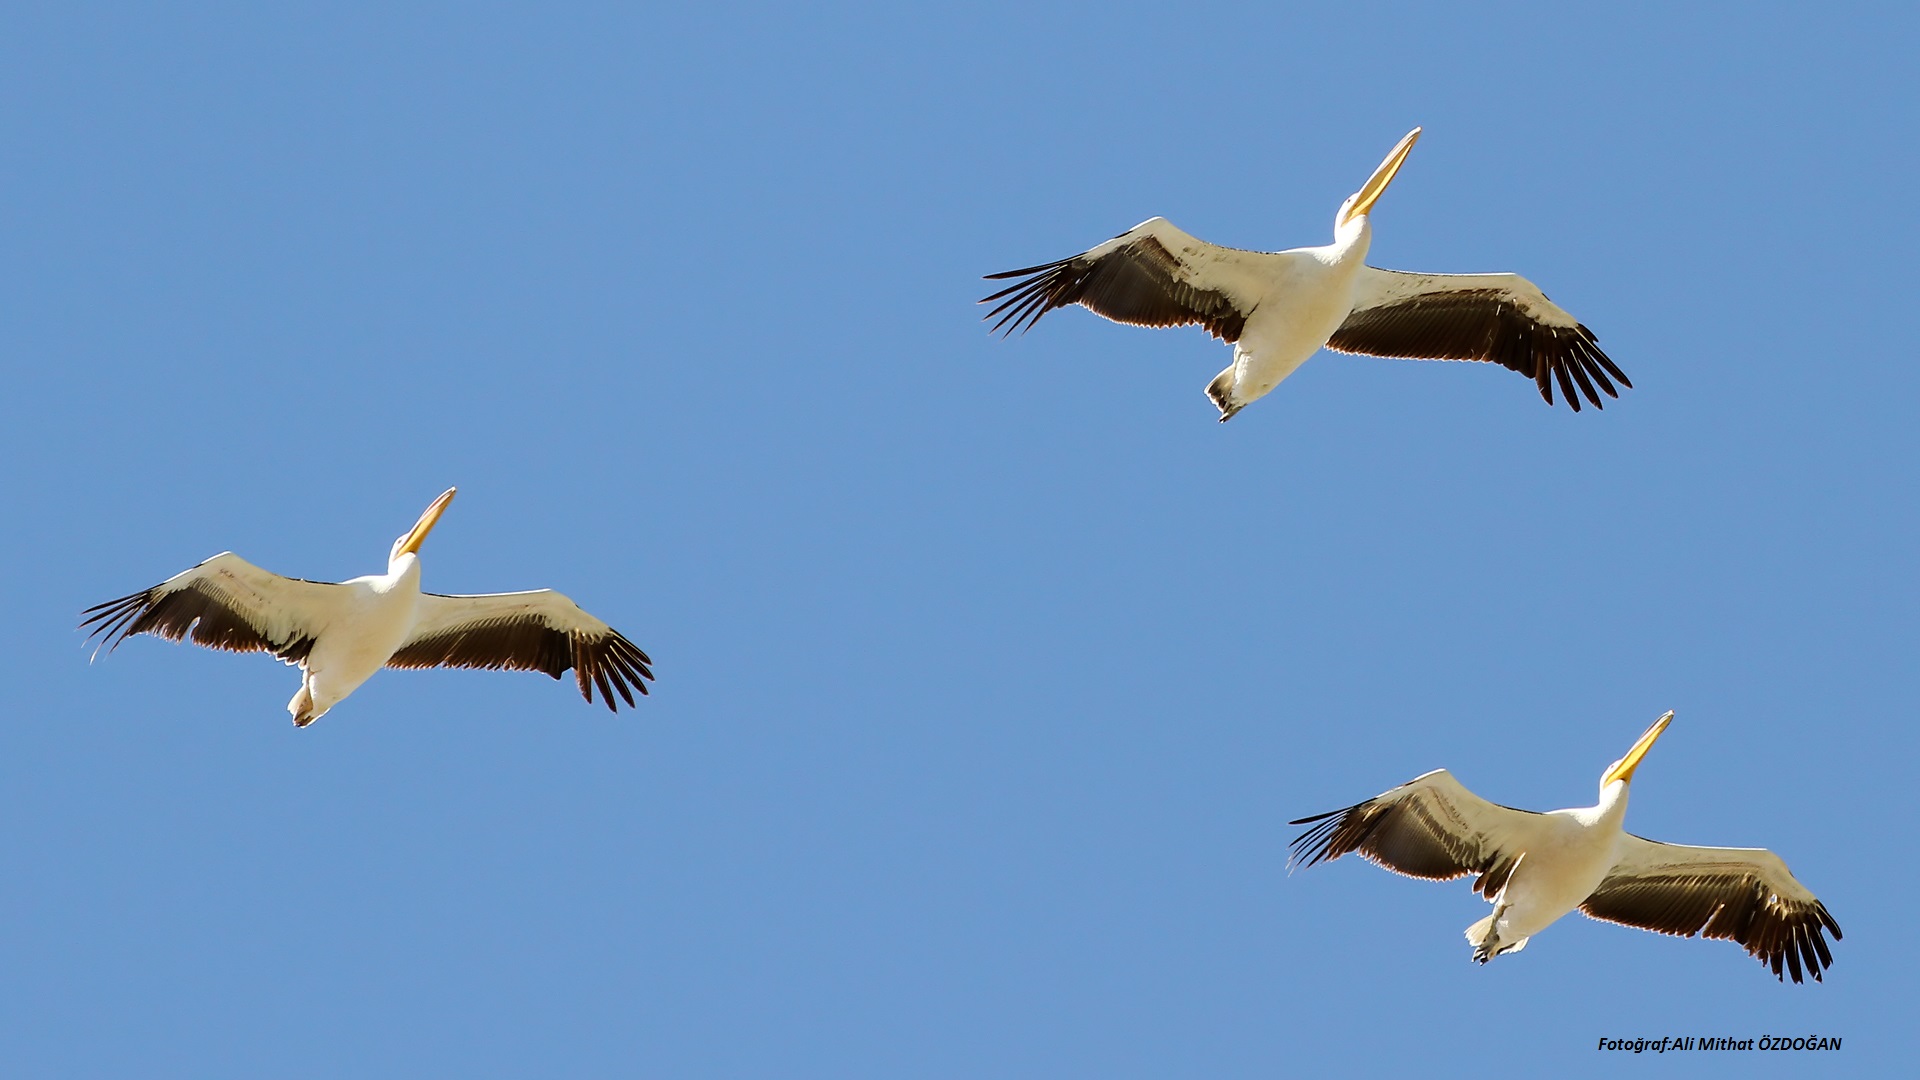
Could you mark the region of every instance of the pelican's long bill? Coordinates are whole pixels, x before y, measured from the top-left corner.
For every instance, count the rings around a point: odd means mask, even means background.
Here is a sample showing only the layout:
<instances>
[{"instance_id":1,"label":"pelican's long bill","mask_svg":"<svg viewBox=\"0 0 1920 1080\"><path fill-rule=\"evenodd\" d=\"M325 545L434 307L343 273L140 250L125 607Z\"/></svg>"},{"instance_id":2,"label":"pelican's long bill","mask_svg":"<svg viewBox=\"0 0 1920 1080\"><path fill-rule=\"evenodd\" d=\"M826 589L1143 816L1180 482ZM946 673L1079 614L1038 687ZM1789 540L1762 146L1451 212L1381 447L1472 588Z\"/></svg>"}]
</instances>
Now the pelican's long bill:
<instances>
[{"instance_id":1,"label":"pelican's long bill","mask_svg":"<svg viewBox=\"0 0 1920 1080\"><path fill-rule=\"evenodd\" d=\"M1661 717L1641 736L1627 753L1602 779L1603 785L1615 780L1630 781L1638 765L1670 723L1675 713L1670 710Z\"/></svg>"},{"instance_id":2,"label":"pelican's long bill","mask_svg":"<svg viewBox=\"0 0 1920 1080\"><path fill-rule=\"evenodd\" d=\"M1369 213L1371 207L1384 192L1406 159L1423 130L1417 126L1397 144L1356 194L1355 201L1344 217L1348 219Z\"/></svg>"},{"instance_id":3,"label":"pelican's long bill","mask_svg":"<svg viewBox=\"0 0 1920 1080\"><path fill-rule=\"evenodd\" d=\"M405 538L400 548L402 552L417 554L419 547L457 493L457 488L449 488L429 505Z\"/></svg>"}]
</instances>

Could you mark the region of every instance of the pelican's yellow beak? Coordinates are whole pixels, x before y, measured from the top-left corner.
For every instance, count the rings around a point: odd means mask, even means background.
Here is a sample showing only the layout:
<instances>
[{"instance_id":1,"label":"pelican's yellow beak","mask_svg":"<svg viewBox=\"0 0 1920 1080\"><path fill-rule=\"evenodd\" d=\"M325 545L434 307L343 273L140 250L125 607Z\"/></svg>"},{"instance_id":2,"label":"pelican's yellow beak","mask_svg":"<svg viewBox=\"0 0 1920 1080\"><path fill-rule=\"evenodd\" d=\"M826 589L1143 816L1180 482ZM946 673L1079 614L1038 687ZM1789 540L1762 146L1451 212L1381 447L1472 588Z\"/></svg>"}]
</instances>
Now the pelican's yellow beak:
<instances>
[{"instance_id":1,"label":"pelican's yellow beak","mask_svg":"<svg viewBox=\"0 0 1920 1080\"><path fill-rule=\"evenodd\" d=\"M407 553L416 553L427 535L455 496L458 488L449 488L428 506L409 533L403 539L400 550Z\"/></svg>"},{"instance_id":2,"label":"pelican's yellow beak","mask_svg":"<svg viewBox=\"0 0 1920 1080\"><path fill-rule=\"evenodd\" d=\"M1622 759L1612 767L1602 779L1603 786L1615 780L1630 781L1638 765L1670 723L1674 715L1670 709L1652 725L1636 742Z\"/></svg>"},{"instance_id":3,"label":"pelican's yellow beak","mask_svg":"<svg viewBox=\"0 0 1920 1080\"><path fill-rule=\"evenodd\" d=\"M1372 206L1383 193L1403 164L1422 132L1421 128L1416 127L1397 144L1356 194L1351 205L1342 219L1341 224L1354 217L1368 214Z\"/></svg>"}]
</instances>

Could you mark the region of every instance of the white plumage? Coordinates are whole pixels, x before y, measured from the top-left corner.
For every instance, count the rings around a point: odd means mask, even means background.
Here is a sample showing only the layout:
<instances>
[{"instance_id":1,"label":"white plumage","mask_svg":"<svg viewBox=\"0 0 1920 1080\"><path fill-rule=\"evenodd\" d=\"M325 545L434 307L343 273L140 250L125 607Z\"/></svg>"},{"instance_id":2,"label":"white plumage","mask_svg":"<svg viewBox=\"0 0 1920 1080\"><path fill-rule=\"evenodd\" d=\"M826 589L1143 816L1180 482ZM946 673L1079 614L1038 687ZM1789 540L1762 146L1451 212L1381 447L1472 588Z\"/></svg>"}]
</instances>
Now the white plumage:
<instances>
[{"instance_id":1,"label":"white plumage","mask_svg":"<svg viewBox=\"0 0 1920 1080\"><path fill-rule=\"evenodd\" d=\"M1661 844L1624 832L1629 783L1641 759L1672 720L1671 711L1660 718L1602 778L1598 805L1540 813L1499 806L1472 794L1445 770L1435 770L1356 806L1291 822L1312 827L1292 842L1291 866L1308 866L1352 852L1401 874L1442 881L1475 874L1474 889L1493 904L1492 912L1465 931L1477 962L1524 948L1530 938L1576 908L1591 917L1669 934L1735 940L1779 976L1801 983L1804 971L1818 981L1833 959L1823 933L1842 934L1823 904L1793 877L1781 859L1769 850Z\"/></svg>"},{"instance_id":2,"label":"white plumage","mask_svg":"<svg viewBox=\"0 0 1920 1080\"><path fill-rule=\"evenodd\" d=\"M1394 358L1470 360L1496 363L1529 376L1550 405L1556 380L1569 405L1578 412L1582 396L1597 407L1631 381L1598 347L1594 335L1524 278L1511 274L1448 275L1389 272L1364 265L1372 236L1370 210L1406 158L1421 131L1417 128L1399 143L1361 189L1342 203L1332 244L1271 253L1207 244L1157 216L1084 253L1064 260L991 275L987 279L1019 279L980 302L996 304L985 317L1006 334L1029 328L1050 310L1077 303L1115 322L1152 327L1196 325L1235 347L1233 361L1206 388L1223 422L1271 390L1320 349Z\"/></svg>"},{"instance_id":3,"label":"white plumage","mask_svg":"<svg viewBox=\"0 0 1920 1080\"><path fill-rule=\"evenodd\" d=\"M418 548L456 493L451 488L430 505L413 528L393 543L387 572L338 583L315 582L272 574L227 551L153 587L88 609L81 624L110 651L128 636L143 633L239 652L264 651L302 669L302 686L287 706L296 725L304 727L331 709L383 667L410 668L439 666L543 671L555 678L573 668L583 697L592 702L596 688L609 709L615 709L614 692L632 706L652 675L648 656L616 631L553 590L455 597L421 592Z\"/></svg>"}]
</instances>

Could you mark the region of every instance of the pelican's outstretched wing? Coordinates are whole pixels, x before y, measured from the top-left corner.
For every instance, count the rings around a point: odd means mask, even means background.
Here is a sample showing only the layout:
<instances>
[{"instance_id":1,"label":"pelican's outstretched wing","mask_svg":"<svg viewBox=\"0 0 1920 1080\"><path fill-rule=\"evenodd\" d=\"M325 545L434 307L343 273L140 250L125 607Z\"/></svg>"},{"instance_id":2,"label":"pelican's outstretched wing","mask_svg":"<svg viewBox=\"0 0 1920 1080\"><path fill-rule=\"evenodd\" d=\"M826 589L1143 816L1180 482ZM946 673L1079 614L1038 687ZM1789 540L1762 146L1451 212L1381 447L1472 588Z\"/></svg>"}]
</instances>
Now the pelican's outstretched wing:
<instances>
[{"instance_id":1,"label":"pelican's outstretched wing","mask_svg":"<svg viewBox=\"0 0 1920 1080\"><path fill-rule=\"evenodd\" d=\"M635 705L634 691L647 695L646 680L653 679L649 656L620 634L553 589L523 592L476 595L422 594L414 631L387 663L394 668L449 667L541 671L558 680L569 668L575 670L580 692L591 703L595 687L610 710L616 710L615 691L630 706Z\"/></svg>"},{"instance_id":2,"label":"pelican's outstretched wing","mask_svg":"<svg viewBox=\"0 0 1920 1080\"><path fill-rule=\"evenodd\" d=\"M1303 256L1293 252L1265 253L1228 248L1201 241L1157 216L1082 254L1051 263L986 276L987 280L1022 279L979 302L996 304L984 318L996 321L991 329L1009 334L1029 328L1049 311L1077 303L1112 321L1145 327L1203 326L1209 333L1229 343L1239 340L1248 316L1269 288L1283 282L1289 267Z\"/></svg>"},{"instance_id":3,"label":"pelican's outstretched wing","mask_svg":"<svg viewBox=\"0 0 1920 1080\"><path fill-rule=\"evenodd\" d=\"M321 632L347 599L347 590L340 585L283 577L254 566L230 551L213 557L154 587L86 609L81 626L98 639L94 655L103 647L110 652L127 637L148 632L176 642L188 637L199 645L239 652L264 651L292 665L304 660Z\"/></svg>"},{"instance_id":4,"label":"pelican's outstretched wing","mask_svg":"<svg viewBox=\"0 0 1920 1080\"><path fill-rule=\"evenodd\" d=\"M1551 405L1556 378L1569 405L1579 412L1581 393L1596 407L1602 407L1600 392L1618 398L1613 381L1631 389L1629 378L1598 348L1595 336L1525 278L1512 274L1445 275L1408 273L1363 267L1356 285L1356 300L1351 313L1325 346L1330 350L1392 358L1492 361L1534 379L1542 397Z\"/></svg>"},{"instance_id":5,"label":"pelican's outstretched wing","mask_svg":"<svg viewBox=\"0 0 1920 1080\"><path fill-rule=\"evenodd\" d=\"M1354 807L1289 822L1313 826L1290 843L1289 867L1306 867L1352 852L1400 874L1433 880L1449 880L1471 874L1478 875L1473 887L1489 900L1497 894L1520 857L1538 834L1544 815L1492 804L1469 791L1443 769L1430 772Z\"/></svg>"},{"instance_id":6,"label":"pelican's outstretched wing","mask_svg":"<svg viewBox=\"0 0 1920 1080\"><path fill-rule=\"evenodd\" d=\"M1781 978L1802 982L1803 969L1817 981L1833 961L1822 931L1841 939L1841 929L1819 900L1793 877L1782 860L1767 849L1723 848L1663 844L1626 833L1621 840L1614 868L1580 908L1590 917L1678 936L1734 940Z\"/></svg>"}]
</instances>

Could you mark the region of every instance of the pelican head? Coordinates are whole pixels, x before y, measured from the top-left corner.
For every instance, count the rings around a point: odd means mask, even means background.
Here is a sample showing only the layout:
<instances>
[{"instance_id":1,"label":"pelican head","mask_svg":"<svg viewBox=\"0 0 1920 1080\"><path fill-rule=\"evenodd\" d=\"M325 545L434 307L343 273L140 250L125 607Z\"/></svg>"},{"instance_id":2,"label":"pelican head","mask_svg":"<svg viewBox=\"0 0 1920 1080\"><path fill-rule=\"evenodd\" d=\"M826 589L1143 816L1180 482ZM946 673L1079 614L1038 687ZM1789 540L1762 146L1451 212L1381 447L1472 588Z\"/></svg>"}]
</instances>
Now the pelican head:
<instances>
[{"instance_id":1,"label":"pelican head","mask_svg":"<svg viewBox=\"0 0 1920 1080\"><path fill-rule=\"evenodd\" d=\"M1629 750L1623 758L1613 763L1600 779L1603 791L1616 780L1625 783L1629 783L1639 763L1670 723L1674 715L1673 711L1669 710L1651 725Z\"/></svg>"},{"instance_id":2,"label":"pelican head","mask_svg":"<svg viewBox=\"0 0 1920 1080\"><path fill-rule=\"evenodd\" d=\"M458 488L449 488L429 505L409 531L396 539L390 553L390 567L406 554L416 554L427 535L455 496Z\"/></svg>"},{"instance_id":3,"label":"pelican head","mask_svg":"<svg viewBox=\"0 0 1920 1080\"><path fill-rule=\"evenodd\" d=\"M1397 144L1359 190L1345 200L1336 218L1336 228L1344 227L1352 219L1365 217L1401 167L1421 134L1422 129L1416 127Z\"/></svg>"}]
</instances>

